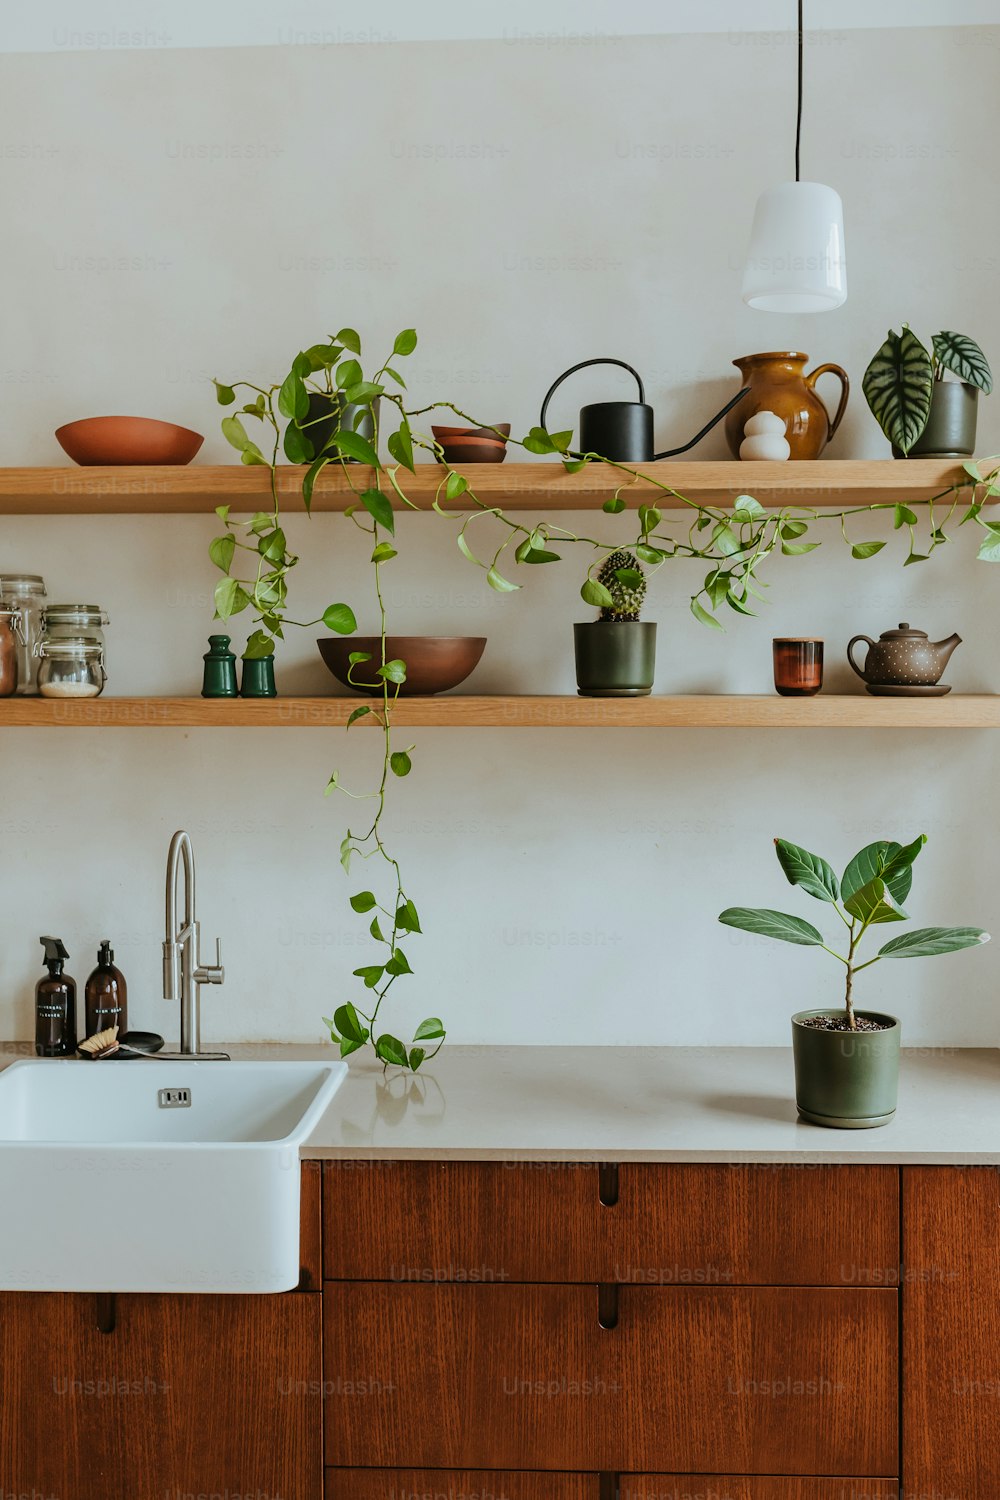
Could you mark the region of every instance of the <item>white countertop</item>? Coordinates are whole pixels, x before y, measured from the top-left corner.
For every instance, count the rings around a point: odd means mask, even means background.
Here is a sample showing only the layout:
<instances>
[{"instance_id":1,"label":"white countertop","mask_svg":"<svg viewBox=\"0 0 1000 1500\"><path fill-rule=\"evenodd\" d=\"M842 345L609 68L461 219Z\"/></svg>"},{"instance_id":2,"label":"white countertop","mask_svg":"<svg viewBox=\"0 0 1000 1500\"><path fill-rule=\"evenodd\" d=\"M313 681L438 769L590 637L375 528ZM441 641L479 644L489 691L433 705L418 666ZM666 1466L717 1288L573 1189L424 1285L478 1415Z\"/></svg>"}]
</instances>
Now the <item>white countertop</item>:
<instances>
[{"instance_id":1,"label":"white countertop","mask_svg":"<svg viewBox=\"0 0 1000 1500\"><path fill-rule=\"evenodd\" d=\"M888 1126L862 1131L829 1130L797 1120L790 1048L586 1048L457 1046L449 1046L415 1077L353 1056L349 1075L301 1155L315 1159L549 1160L1000 1164L1000 1050L917 1048L902 1053L898 1115ZM329 1047L232 1045L233 1057L297 1059L330 1057ZM0 1064L34 1053L30 1044L0 1044Z\"/></svg>"},{"instance_id":2,"label":"white countertop","mask_svg":"<svg viewBox=\"0 0 1000 1500\"><path fill-rule=\"evenodd\" d=\"M791 1048L587 1048L446 1046L426 1071L409 1078L357 1061L302 1154L315 1158L412 1158L459 1160L725 1161L1000 1164L1000 1051L993 1049L916 1049L902 1053L898 1115L888 1126L866 1130L836 1130L800 1122L795 1111Z\"/></svg>"}]
</instances>

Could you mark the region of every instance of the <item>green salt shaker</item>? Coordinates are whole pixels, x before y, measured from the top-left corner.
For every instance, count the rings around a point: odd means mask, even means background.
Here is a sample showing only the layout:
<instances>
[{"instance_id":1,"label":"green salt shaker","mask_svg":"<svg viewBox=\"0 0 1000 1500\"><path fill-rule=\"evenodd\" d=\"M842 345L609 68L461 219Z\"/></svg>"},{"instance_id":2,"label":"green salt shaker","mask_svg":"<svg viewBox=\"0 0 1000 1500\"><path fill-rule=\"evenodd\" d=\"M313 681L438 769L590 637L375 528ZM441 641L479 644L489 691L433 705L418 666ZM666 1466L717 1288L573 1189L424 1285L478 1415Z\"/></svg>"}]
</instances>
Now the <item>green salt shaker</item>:
<instances>
[{"instance_id":1,"label":"green salt shaker","mask_svg":"<svg viewBox=\"0 0 1000 1500\"><path fill-rule=\"evenodd\" d=\"M211 635L209 639L210 651L204 655L204 671L202 696L208 698L233 698L238 696L238 691L235 654L229 650L231 638L226 635Z\"/></svg>"},{"instance_id":2,"label":"green salt shaker","mask_svg":"<svg viewBox=\"0 0 1000 1500\"><path fill-rule=\"evenodd\" d=\"M277 696L274 675L273 655L260 658L243 658L243 668L241 694L244 698L273 698Z\"/></svg>"}]
</instances>

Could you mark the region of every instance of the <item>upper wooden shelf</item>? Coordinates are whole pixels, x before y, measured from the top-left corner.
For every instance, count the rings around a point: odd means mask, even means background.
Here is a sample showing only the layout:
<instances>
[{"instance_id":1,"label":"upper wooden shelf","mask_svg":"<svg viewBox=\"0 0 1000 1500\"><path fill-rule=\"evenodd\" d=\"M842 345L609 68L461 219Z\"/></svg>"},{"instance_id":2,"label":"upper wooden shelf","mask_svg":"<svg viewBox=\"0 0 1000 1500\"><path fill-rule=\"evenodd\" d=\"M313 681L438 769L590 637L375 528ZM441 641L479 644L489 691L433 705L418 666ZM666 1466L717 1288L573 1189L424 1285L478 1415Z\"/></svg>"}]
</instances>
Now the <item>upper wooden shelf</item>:
<instances>
[{"instance_id":1,"label":"upper wooden shelf","mask_svg":"<svg viewBox=\"0 0 1000 1500\"><path fill-rule=\"evenodd\" d=\"M225 466L0 468L0 515L204 514L226 503L240 514L269 506L269 474L265 469L234 464ZM927 499L965 478L961 466L950 460L818 461L777 463L679 462L669 460L643 466L649 474L691 500L726 505L739 493L748 493L770 509L786 505L825 508ZM620 475L608 466L593 464L577 474L567 474L556 461L469 466L464 470L480 499L487 504L502 503L508 510L567 510L596 508L611 494ZM314 511L342 511L354 495L343 470L330 466L319 479L313 497ZM404 476L406 493L420 508L430 508L443 474L439 466L429 463ZM634 481L622 491L629 501L657 502L663 510L670 508L670 498L652 484ZM301 469L285 464L279 470L279 487L289 504L300 503ZM372 470L352 465L351 477L359 491L371 484ZM453 509L469 508L459 500Z\"/></svg>"},{"instance_id":2,"label":"upper wooden shelf","mask_svg":"<svg viewBox=\"0 0 1000 1500\"><path fill-rule=\"evenodd\" d=\"M506 728L562 728L971 729L1000 728L1000 695L954 695L938 698L874 698L864 694L826 695L800 699L765 696L684 695L623 699L602 699L573 696L480 696L453 694L430 697L400 698L394 708L394 721L399 727ZM0 727L105 728L297 728L343 726L350 712L367 700L352 696L230 700L173 697L155 698L106 698L66 700L19 697L0 700ZM370 715L358 722L358 728L376 722Z\"/></svg>"}]
</instances>

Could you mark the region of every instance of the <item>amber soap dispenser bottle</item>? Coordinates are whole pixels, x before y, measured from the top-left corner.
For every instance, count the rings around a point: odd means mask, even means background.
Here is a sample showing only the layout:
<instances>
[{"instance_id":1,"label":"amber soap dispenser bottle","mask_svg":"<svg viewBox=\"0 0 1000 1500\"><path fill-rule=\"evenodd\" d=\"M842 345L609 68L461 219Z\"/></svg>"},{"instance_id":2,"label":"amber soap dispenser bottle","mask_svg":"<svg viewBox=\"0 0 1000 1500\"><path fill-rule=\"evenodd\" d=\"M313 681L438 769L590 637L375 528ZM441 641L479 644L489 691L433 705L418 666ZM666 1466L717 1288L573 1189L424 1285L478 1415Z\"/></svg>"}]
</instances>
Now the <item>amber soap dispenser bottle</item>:
<instances>
[{"instance_id":1,"label":"amber soap dispenser bottle","mask_svg":"<svg viewBox=\"0 0 1000 1500\"><path fill-rule=\"evenodd\" d=\"M88 1038L117 1024L120 1036L128 1030L127 1009L127 988L124 976L114 964L114 954L109 940L104 939L100 946L97 965L88 978L85 988L85 1036Z\"/></svg>"},{"instance_id":2,"label":"amber soap dispenser bottle","mask_svg":"<svg viewBox=\"0 0 1000 1500\"><path fill-rule=\"evenodd\" d=\"M64 973L64 962L70 956L60 939L42 936L40 941L45 951L44 964L49 973L37 983L35 994L36 1024L35 1052L40 1057L71 1057L75 1055L77 1044L76 1017L76 985L74 980Z\"/></svg>"}]
</instances>

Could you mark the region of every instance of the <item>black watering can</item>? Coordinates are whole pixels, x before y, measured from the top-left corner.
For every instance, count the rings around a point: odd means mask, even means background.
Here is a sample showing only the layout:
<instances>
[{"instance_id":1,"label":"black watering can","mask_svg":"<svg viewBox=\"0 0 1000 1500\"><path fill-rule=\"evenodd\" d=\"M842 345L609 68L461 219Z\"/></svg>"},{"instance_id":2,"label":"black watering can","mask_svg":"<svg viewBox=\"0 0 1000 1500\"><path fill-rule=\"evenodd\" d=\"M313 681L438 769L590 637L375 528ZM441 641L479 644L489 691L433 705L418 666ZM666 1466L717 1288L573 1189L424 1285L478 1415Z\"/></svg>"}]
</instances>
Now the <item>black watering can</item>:
<instances>
[{"instance_id":1,"label":"black watering can","mask_svg":"<svg viewBox=\"0 0 1000 1500\"><path fill-rule=\"evenodd\" d=\"M545 429L548 405L558 386L569 376L585 367L601 364L615 365L628 371L637 381L639 401L618 400L594 403L583 407L580 412L580 453L594 453L613 462L649 462L674 456L692 449L748 392L750 387L743 387L688 443L660 453L654 453L653 408L645 402L643 382L637 372L625 362L612 358L594 358L577 363L557 378L545 396L540 415L540 426Z\"/></svg>"}]
</instances>

